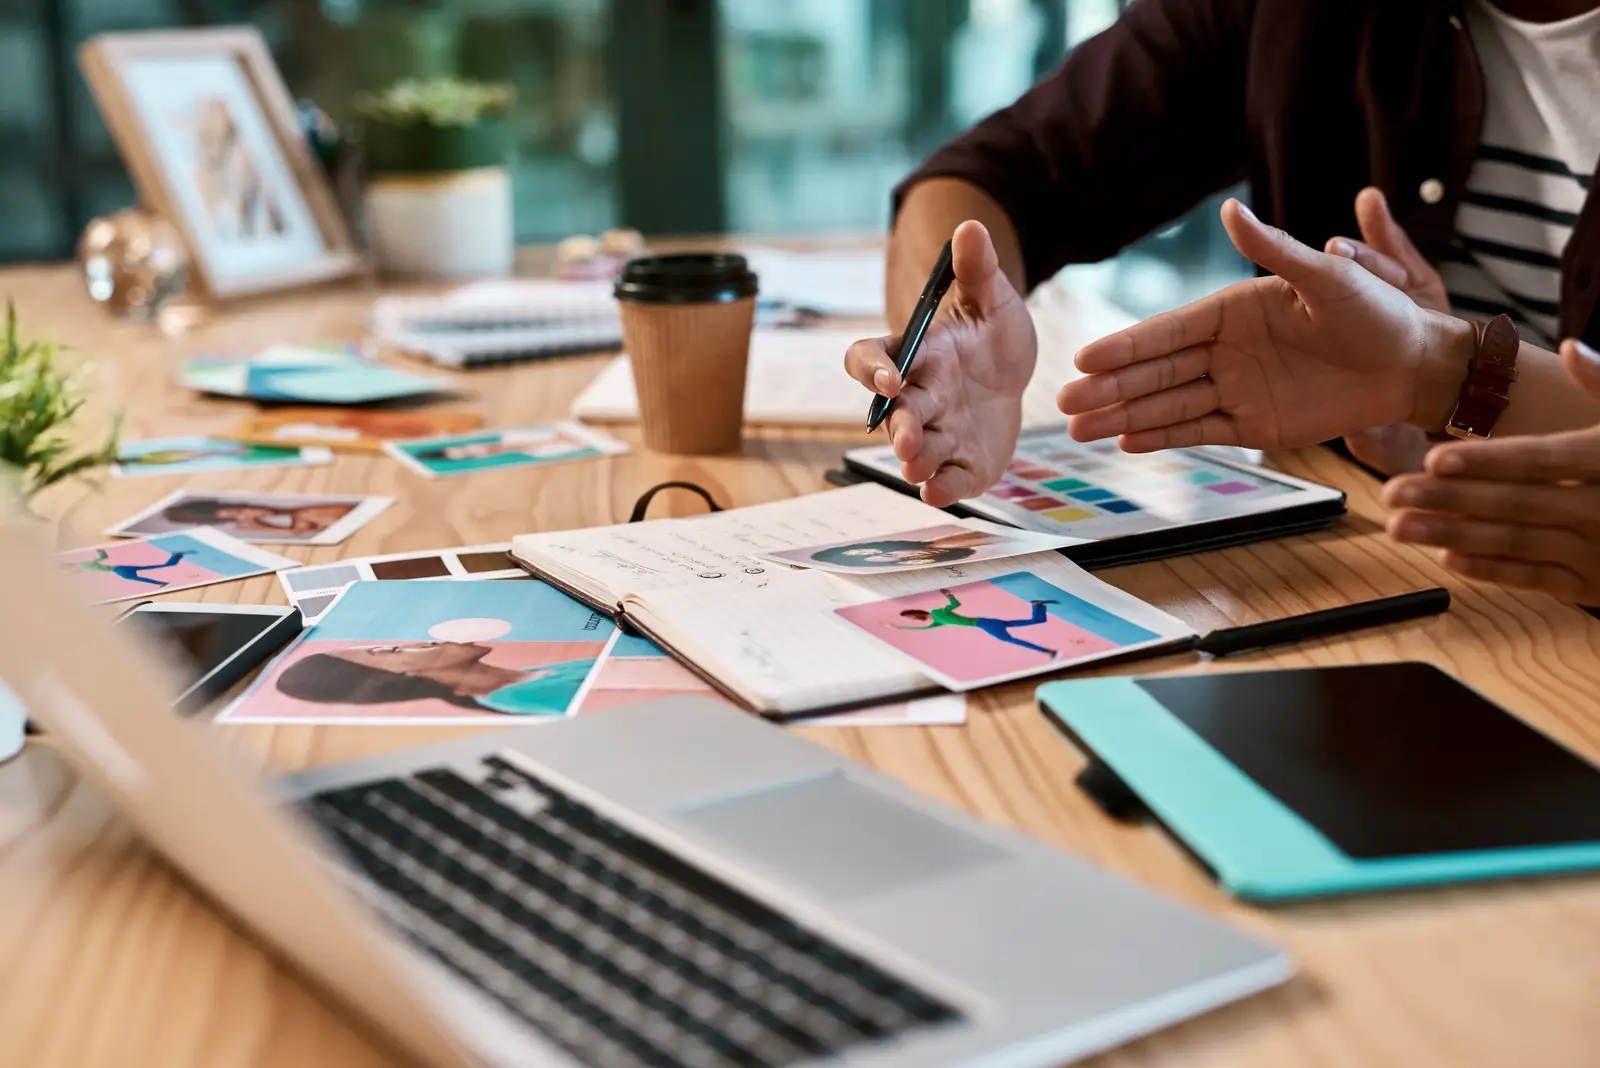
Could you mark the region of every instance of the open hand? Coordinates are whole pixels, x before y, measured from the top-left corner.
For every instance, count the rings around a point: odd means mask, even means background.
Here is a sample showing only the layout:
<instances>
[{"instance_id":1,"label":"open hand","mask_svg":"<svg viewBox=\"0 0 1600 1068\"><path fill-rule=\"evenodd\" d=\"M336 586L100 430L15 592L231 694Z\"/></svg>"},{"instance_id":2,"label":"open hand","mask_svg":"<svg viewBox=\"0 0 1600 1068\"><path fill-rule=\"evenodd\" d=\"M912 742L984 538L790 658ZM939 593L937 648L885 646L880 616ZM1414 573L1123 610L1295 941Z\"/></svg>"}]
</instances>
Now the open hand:
<instances>
[{"instance_id":1,"label":"open hand","mask_svg":"<svg viewBox=\"0 0 1600 1068\"><path fill-rule=\"evenodd\" d=\"M1324 248L1328 254L1350 259L1407 295L1419 306L1436 312L1449 313L1450 304L1445 285L1438 271L1414 245L1405 231L1390 213L1384 194L1375 187L1367 187L1357 194L1355 205L1355 213L1363 240L1345 237L1330 238Z\"/></svg>"},{"instance_id":2,"label":"open hand","mask_svg":"<svg viewBox=\"0 0 1600 1068\"><path fill-rule=\"evenodd\" d=\"M1445 345L1448 317L1419 308L1409 297L1352 261L1314 251L1280 230L1265 226L1239 201L1230 198L1222 207L1222 222L1241 253L1276 275L1239 282L1186 307L1157 316L1086 346L1075 359L1085 377L1062 387L1057 400L1075 440L1086 441L1120 435L1121 448L1131 453L1215 443L1269 449L1311 444L1370 427L1409 420L1418 401L1418 374L1428 350Z\"/></svg>"},{"instance_id":3,"label":"open hand","mask_svg":"<svg viewBox=\"0 0 1600 1068\"><path fill-rule=\"evenodd\" d=\"M1023 300L1002 272L987 229L974 220L958 226L952 241L955 279L903 383L891 360L899 337L883 337L856 342L845 355L846 372L871 391L897 399L888 419L888 432L906 481L920 485L923 500L940 507L983 492L999 479L1013 455L1021 426L1021 398L1033 371L1037 349L1035 330Z\"/></svg>"},{"instance_id":4,"label":"open hand","mask_svg":"<svg viewBox=\"0 0 1600 1068\"><path fill-rule=\"evenodd\" d=\"M1325 252L1352 260L1408 295L1421 308L1449 314L1449 298L1441 275L1416 247L1390 212L1382 191L1369 186L1356 195L1355 212L1363 240L1334 236L1325 244ZM1421 470L1430 445L1427 435L1418 428L1400 423L1356 432L1344 438L1346 446L1358 460L1388 475Z\"/></svg>"},{"instance_id":5,"label":"open hand","mask_svg":"<svg viewBox=\"0 0 1600 1068\"><path fill-rule=\"evenodd\" d=\"M1384 502L1394 509L1387 522L1388 533L1397 540L1435 548L1443 565L1471 578L1544 591L1581 604L1600 605L1600 425L1586 430L1442 444L1427 454L1426 473L1395 478L1384 487ZM1569 339L1560 349L1569 377L1590 394L1600 398L1600 353Z\"/></svg>"}]
</instances>

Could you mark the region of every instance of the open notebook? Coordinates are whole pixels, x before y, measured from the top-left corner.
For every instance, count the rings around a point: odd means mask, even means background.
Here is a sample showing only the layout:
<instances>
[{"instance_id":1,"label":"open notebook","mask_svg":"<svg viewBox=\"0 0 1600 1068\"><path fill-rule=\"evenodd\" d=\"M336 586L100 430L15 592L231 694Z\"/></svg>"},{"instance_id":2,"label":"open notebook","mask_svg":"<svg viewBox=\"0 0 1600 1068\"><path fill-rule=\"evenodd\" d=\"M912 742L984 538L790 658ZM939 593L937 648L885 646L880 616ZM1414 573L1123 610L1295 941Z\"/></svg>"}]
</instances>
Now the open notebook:
<instances>
[{"instance_id":1,"label":"open notebook","mask_svg":"<svg viewBox=\"0 0 1600 1068\"><path fill-rule=\"evenodd\" d=\"M957 672L925 670L914 658L840 617L838 610L1027 572L1052 586L1084 611L1128 622L1139 637L1065 657L1050 666L1062 667L1182 642L1195 634L1186 624L1098 580L1054 551L961 562L882 574L841 574L783 564L765 554L860 539L868 543L895 534L957 525L972 530L1006 530L973 518L961 520L886 488L870 484L706 516L661 520L594 529L526 535L513 539L512 557L540 577L632 625L735 699L760 714L780 718L828 711L935 691Z\"/></svg>"}]
</instances>

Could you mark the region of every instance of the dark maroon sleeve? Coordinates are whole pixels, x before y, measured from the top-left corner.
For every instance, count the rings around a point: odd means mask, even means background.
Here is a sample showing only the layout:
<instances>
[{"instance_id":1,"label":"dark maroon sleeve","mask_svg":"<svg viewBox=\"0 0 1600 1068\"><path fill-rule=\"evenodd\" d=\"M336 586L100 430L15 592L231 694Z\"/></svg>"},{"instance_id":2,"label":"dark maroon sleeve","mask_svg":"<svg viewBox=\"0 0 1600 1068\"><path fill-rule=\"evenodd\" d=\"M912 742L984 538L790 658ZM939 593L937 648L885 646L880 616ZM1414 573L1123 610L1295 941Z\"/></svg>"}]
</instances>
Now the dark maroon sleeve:
<instances>
[{"instance_id":1,"label":"dark maroon sleeve","mask_svg":"<svg viewBox=\"0 0 1600 1068\"><path fill-rule=\"evenodd\" d=\"M992 115L939 150L893 192L895 214L911 185L938 176L959 177L979 186L1005 210L1018 231L1030 289L1068 263L1100 261L1186 212L1204 197L1243 179L1248 169L1245 73L1256 0L1137 0L1115 25L1071 51L1061 67L1007 108Z\"/></svg>"}]
</instances>

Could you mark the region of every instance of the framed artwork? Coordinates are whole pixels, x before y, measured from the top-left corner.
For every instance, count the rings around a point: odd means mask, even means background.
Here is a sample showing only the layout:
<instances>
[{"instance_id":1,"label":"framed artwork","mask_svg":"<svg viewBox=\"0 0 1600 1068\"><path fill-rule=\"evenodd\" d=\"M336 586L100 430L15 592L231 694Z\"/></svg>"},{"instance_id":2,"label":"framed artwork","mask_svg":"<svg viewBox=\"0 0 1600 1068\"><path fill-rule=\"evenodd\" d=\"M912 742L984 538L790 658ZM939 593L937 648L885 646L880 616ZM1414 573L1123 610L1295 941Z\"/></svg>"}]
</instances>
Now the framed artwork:
<instances>
[{"instance_id":1,"label":"framed artwork","mask_svg":"<svg viewBox=\"0 0 1600 1068\"><path fill-rule=\"evenodd\" d=\"M324 281L356 272L362 265L330 187L299 130L294 106L260 33L248 27L99 35L84 43L79 63L145 207L165 217L179 230L190 252L192 279L199 296L222 299Z\"/></svg>"}]
</instances>

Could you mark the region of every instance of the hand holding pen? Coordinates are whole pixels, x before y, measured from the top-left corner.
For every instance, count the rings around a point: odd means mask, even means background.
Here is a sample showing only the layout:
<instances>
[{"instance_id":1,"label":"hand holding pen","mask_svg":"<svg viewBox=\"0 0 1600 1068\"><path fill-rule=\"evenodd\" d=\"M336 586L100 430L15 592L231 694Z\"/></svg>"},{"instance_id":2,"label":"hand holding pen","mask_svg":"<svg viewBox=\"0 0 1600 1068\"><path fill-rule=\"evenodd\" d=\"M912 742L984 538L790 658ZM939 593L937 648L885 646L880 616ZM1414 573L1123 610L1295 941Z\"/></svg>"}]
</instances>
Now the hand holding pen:
<instances>
[{"instance_id":1,"label":"hand holding pen","mask_svg":"<svg viewBox=\"0 0 1600 1068\"><path fill-rule=\"evenodd\" d=\"M981 493L996 481L1012 457L1021 423L1021 396L1032 374L1037 345L1032 321L1021 298L1003 273L986 229L972 220L958 227L950 243L952 281L940 311L929 320L906 376L899 374L894 358L901 348L899 335L856 342L846 356L846 368L853 378L881 397L894 400L885 423L906 480L922 486L922 499L939 507Z\"/></svg>"}]
</instances>

